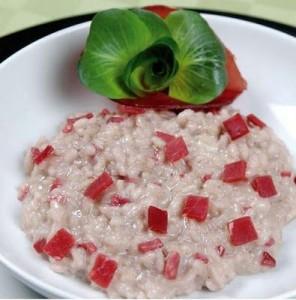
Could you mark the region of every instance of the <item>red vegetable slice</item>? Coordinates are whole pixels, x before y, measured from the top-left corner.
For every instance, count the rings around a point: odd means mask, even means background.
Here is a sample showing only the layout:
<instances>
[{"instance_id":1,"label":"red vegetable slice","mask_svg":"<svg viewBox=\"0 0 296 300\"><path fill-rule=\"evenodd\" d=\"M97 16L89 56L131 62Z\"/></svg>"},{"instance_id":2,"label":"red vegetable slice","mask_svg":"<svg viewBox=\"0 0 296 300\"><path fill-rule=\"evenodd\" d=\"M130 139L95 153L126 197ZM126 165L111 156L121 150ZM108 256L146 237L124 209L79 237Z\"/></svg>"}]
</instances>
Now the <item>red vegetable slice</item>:
<instances>
[{"instance_id":1,"label":"red vegetable slice","mask_svg":"<svg viewBox=\"0 0 296 300\"><path fill-rule=\"evenodd\" d=\"M252 220L249 216L245 216L234 220L228 223L228 229L230 237L230 241L233 246L239 246L253 241L258 239L258 236L255 228L253 224Z\"/></svg>"},{"instance_id":2,"label":"red vegetable slice","mask_svg":"<svg viewBox=\"0 0 296 300\"><path fill-rule=\"evenodd\" d=\"M117 262L107 257L106 255L102 254L98 254L94 265L88 276L91 281L95 283L99 286L103 288L107 288L110 284L116 271L118 267L118 266Z\"/></svg>"},{"instance_id":3,"label":"red vegetable slice","mask_svg":"<svg viewBox=\"0 0 296 300\"><path fill-rule=\"evenodd\" d=\"M205 264L208 264L209 260L208 257L203 254L197 252L197 253L194 254L194 258L201 261Z\"/></svg>"},{"instance_id":4,"label":"red vegetable slice","mask_svg":"<svg viewBox=\"0 0 296 300\"><path fill-rule=\"evenodd\" d=\"M44 239L41 239L37 241L33 244L33 246L36 252L40 254L44 252L44 248L46 244L46 239L42 238Z\"/></svg>"},{"instance_id":5,"label":"red vegetable slice","mask_svg":"<svg viewBox=\"0 0 296 300\"><path fill-rule=\"evenodd\" d=\"M253 188L260 196L260 197L265 198L271 197L276 195L277 193L276 189L273 182L272 177L268 175L264 176L258 176L252 180L251 184Z\"/></svg>"},{"instance_id":6,"label":"red vegetable slice","mask_svg":"<svg viewBox=\"0 0 296 300\"><path fill-rule=\"evenodd\" d=\"M221 245L218 245L216 248L217 251L219 256L221 257L224 256L225 252L225 247Z\"/></svg>"},{"instance_id":7,"label":"red vegetable slice","mask_svg":"<svg viewBox=\"0 0 296 300\"><path fill-rule=\"evenodd\" d=\"M283 171L280 173L281 177L291 177L292 175L293 174L289 171Z\"/></svg>"},{"instance_id":8,"label":"red vegetable slice","mask_svg":"<svg viewBox=\"0 0 296 300\"><path fill-rule=\"evenodd\" d=\"M182 211L182 215L187 217L188 218L193 219L199 222L203 222L206 220L208 212L209 202L207 197L188 195L184 200L183 210Z\"/></svg>"},{"instance_id":9,"label":"red vegetable slice","mask_svg":"<svg viewBox=\"0 0 296 300\"><path fill-rule=\"evenodd\" d=\"M116 194L112 196L111 201L111 206L122 206L131 202L129 199L125 198L122 197Z\"/></svg>"},{"instance_id":10,"label":"red vegetable slice","mask_svg":"<svg viewBox=\"0 0 296 300\"><path fill-rule=\"evenodd\" d=\"M136 115L145 113L145 109L140 107L124 105L120 104L118 104L117 107L119 113L131 115Z\"/></svg>"},{"instance_id":11,"label":"red vegetable slice","mask_svg":"<svg viewBox=\"0 0 296 300\"><path fill-rule=\"evenodd\" d=\"M68 117L67 122L65 126L63 129L64 134L65 133L68 133L72 131L74 127L73 127L75 122L79 120L84 118L89 119L93 118L95 116L91 113L87 113L87 114L77 117L73 118L69 118Z\"/></svg>"},{"instance_id":12,"label":"red vegetable slice","mask_svg":"<svg viewBox=\"0 0 296 300\"><path fill-rule=\"evenodd\" d=\"M148 225L149 229L155 232L165 234L167 233L168 218L168 214L166 210L162 210L158 208L153 206L149 206L148 211Z\"/></svg>"},{"instance_id":13,"label":"red vegetable slice","mask_svg":"<svg viewBox=\"0 0 296 300\"><path fill-rule=\"evenodd\" d=\"M166 144L164 148L165 156L166 160L169 162L175 162L186 157L189 153L186 145L182 137L177 137Z\"/></svg>"},{"instance_id":14,"label":"red vegetable slice","mask_svg":"<svg viewBox=\"0 0 296 300\"><path fill-rule=\"evenodd\" d=\"M249 133L249 130L242 116L238 113L236 114L230 118L224 121L223 124L226 130L230 136L232 140L235 140Z\"/></svg>"},{"instance_id":15,"label":"red vegetable slice","mask_svg":"<svg viewBox=\"0 0 296 300\"><path fill-rule=\"evenodd\" d=\"M163 247L163 245L162 241L158 238L144 242L138 244L138 251L142 253L147 253L145 252L153 251L162 247Z\"/></svg>"},{"instance_id":16,"label":"red vegetable slice","mask_svg":"<svg viewBox=\"0 0 296 300\"><path fill-rule=\"evenodd\" d=\"M50 145L47 145L44 150L40 151L39 149L35 148L33 148L31 149L33 162L38 165L46 159L50 157L54 152L54 148Z\"/></svg>"},{"instance_id":17,"label":"red vegetable slice","mask_svg":"<svg viewBox=\"0 0 296 300\"><path fill-rule=\"evenodd\" d=\"M56 178L53 182L50 188L50 192L51 191L57 188L62 185L62 182L60 178Z\"/></svg>"},{"instance_id":18,"label":"red vegetable slice","mask_svg":"<svg viewBox=\"0 0 296 300\"><path fill-rule=\"evenodd\" d=\"M176 140L176 137L172 135L159 131L156 131L155 133L157 137L158 137L164 141L164 142L168 143L174 140L175 138Z\"/></svg>"},{"instance_id":19,"label":"red vegetable slice","mask_svg":"<svg viewBox=\"0 0 296 300\"><path fill-rule=\"evenodd\" d=\"M152 5L150 6L145 6L144 9L148 10L155 13L161 17L161 18L165 18L172 12L176 10L175 8L170 7L162 5Z\"/></svg>"},{"instance_id":20,"label":"red vegetable slice","mask_svg":"<svg viewBox=\"0 0 296 300\"><path fill-rule=\"evenodd\" d=\"M48 256L52 257L57 260L60 260L69 255L71 250L75 243L75 239L74 239L73 235L66 230L64 229L60 229L46 244L43 249L43 252L47 254Z\"/></svg>"},{"instance_id":21,"label":"red vegetable slice","mask_svg":"<svg viewBox=\"0 0 296 300\"><path fill-rule=\"evenodd\" d=\"M120 116L111 116L108 120L107 122L110 123L108 122L115 123L120 123L124 121L125 119L124 117Z\"/></svg>"},{"instance_id":22,"label":"red vegetable slice","mask_svg":"<svg viewBox=\"0 0 296 300\"><path fill-rule=\"evenodd\" d=\"M86 242L84 243L80 243L76 246L79 248L83 248L86 252L89 256L90 255L96 252L97 250L97 248L95 244L91 242Z\"/></svg>"},{"instance_id":23,"label":"red vegetable slice","mask_svg":"<svg viewBox=\"0 0 296 300\"><path fill-rule=\"evenodd\" d=\"M262 128L266 127L266 124L253 114L249 114L248 116L247 114L247 122L249 126L253 127L254 126L258 126L256 127Z\"/></svg>"},{"instance_id":24,"label":"red vegetable slice","mask_svg":"<svg viewBox=\"0 0 296 300\"><path fill-rule=\"evenodd\" d=\"M163 273L165 278L169 280L173 280L176 279L180 262L180 254L177 252L173 251L173 252L168 253L165 260Z\"/></svg>"},{"instance_id":25,"label":"red vegetable slice","mask_svg":"<svg viewBox=\"0 0 296 300\"><path fill-rule=\"evenodd\" d=\"M246 171L247 165L246 161L242 160L227 164L224 167L224 171L222 175L222 178L223 182L230 183L247 180L246 179Z\"/></svg>"},{"instance_id":26,"label":"red vegetable slice","mask_svg":"<svg viewBox=\"0 0 296 300\"><path fill-rule=\"evenodd\" d=\"M107 172L103 172L101 175L88 186L84 193L85 196L95 201L99 201L101 199L99 198L104 191L113 184L113 181L111 177Z\"/></svg>"},{"instance_id":27,"label":"red vegetable slice","mask_svg":"<svg viewBox=\"0 0 296 300\"><path fill-rule=\"evenodd\" d=\"M276 265L276 261L268 252L264 251L262 254L261 261L261 265L264 266L271 267L275 267Z\"/></svg>"}]
</instances>

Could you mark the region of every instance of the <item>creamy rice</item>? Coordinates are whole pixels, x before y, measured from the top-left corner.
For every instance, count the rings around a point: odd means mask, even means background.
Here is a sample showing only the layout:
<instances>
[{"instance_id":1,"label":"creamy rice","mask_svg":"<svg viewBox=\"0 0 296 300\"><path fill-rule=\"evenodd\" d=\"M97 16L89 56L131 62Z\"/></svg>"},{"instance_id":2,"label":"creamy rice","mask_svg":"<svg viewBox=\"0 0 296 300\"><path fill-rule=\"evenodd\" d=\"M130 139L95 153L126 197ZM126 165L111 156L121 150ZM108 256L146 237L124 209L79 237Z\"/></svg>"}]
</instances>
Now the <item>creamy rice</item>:
<instances>
[{"instance_id":1,"label":"creamy rice","mask_svg":"<svg viewBox=\"0 0 296 300\"><path fill-rule=\"evenodd\" d=\"M22 205L21 226L33 244L43 239L49 241L62 227L71 233L75 240L75 245L71 247L70 254L60 260L48 257L54 271L76 276L100 289L98 285L88 279L98 253L104 254L118 263L118 267L108 288L102 289L111 297L138 298L169 298L190 293L204 287L212 291L221 289L236 276L270 270L274 265L262 264L262 255L266 251L275 259L280 245L283 226L296 216L296 189L292 167L292 160L286 148L269 127L249 126L250 133L232 141L222 123L238 112L228 107L216 114L185 110L177 115L172 112L156 112L152 110L134 116L120 115L101 114L82 118L70 124L70 130L65 130L63 125L56 136L50 140L40 139L35 146L41 150L50 144L55 151L39 164L33 163L31 149L25 157L26 182L19 188ZM231 242L227 223L244 216L250 216L259 238L236 247ZM209 206L206 220L200 223L181 214L185 199L187 195L208 196ZM165 142L155 134L156 130L184 139L189 154L175 162L167 162L164 153ZM166 234L157 233L147 228L147 212L149 205L168 211L168 225ZM225 165L242 160L247 163L246 179L235 183L222 182L221 177ZM113 178L113 184L107 188L98 200L94 201L84 195L86 188L105 171ZM264 199L250 184L254 177L271 175L277 194ZM176 279L167 279L163 272L167 254L177 251L181 257ZM145 253L138 252L138 244L158 237L164 246ZM131 201L121 206L111 206L110 199L116 194ZM77 244L91 241L98 250L90 254ZM51 186L58 177L59 182L55 189Z\"/></svg>"}]
</instances>

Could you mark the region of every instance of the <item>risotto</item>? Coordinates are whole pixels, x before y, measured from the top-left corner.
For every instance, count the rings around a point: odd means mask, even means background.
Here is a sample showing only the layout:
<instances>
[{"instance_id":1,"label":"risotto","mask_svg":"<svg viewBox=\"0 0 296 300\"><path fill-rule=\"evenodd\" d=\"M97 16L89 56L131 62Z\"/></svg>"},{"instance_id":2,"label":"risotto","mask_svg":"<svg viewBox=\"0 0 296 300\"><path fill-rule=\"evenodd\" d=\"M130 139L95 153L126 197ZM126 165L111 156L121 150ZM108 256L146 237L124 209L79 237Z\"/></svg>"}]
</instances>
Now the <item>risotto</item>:
<instances>
[{"instance_id":1,"label":"risotto","mask_svg":"<svg viewBox=\"0 0 296 300\"><path fill-rule=\"evenodd\" d=\"M276 257L281 241L282 228L296 216L296 188L291 157L283 144L263 122L253 115L244 116L231 108L225 108L217 113L186 110L178 114L166 111L161 112L131 108L121 106L116 114L105 110L97 114L93 113L79 114L68 119L52 139L41 139L27 153L25 159L26 180L19 189L19 198L22 202L21 226L31 241L37 253L48 259L54 271L75 276L106 292L109 297L138 298L171 298L205 288L214 291L221 289L236 276L269 270L276 266Z\"/></svg>"}]
</instances>

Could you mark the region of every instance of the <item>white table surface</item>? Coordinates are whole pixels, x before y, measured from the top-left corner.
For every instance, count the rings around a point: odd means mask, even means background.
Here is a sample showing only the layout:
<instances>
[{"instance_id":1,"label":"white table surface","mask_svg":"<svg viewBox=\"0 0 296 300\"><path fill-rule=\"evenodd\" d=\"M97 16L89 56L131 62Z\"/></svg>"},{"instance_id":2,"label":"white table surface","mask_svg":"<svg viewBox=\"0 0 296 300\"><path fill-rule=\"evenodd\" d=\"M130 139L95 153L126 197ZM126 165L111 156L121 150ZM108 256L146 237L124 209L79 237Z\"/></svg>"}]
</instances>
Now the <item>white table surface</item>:
<instances>
[{"instance_id":1,"label":"white table surface","mask_svg":"<svg viewBox=\"0 0 296 300\"><path fill-rule=\"evenodd\" d=\"M17 280L11 275L9 271L0 264L0 299L7 298L11 299L12 298L35 299L40 298L44 298L44 297L38 294Z\"/></svg>"}]
</instances>

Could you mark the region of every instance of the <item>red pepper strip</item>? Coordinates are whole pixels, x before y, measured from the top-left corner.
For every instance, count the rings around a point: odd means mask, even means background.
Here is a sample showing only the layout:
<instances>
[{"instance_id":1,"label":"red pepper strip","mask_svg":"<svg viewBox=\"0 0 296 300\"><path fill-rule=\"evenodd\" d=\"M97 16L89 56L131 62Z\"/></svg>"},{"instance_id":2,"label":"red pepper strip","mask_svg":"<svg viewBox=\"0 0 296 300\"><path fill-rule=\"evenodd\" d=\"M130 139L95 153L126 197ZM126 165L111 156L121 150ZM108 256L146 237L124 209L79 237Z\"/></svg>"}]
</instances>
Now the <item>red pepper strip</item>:
<instances>
[{"instance_id":1,"label":"red pepper strip","mask_svg":"<svg viewBox=\"0 0 296 300\"><path fill-rule=\"evenodd\" d=\"M97 284L99 286L103 288L108 288L118 267L118 266L117 262L113 260L108 258L106 255L102 254L98 254L94 265L88 276L90 280Z\"/></svg>"}]
</instances>

